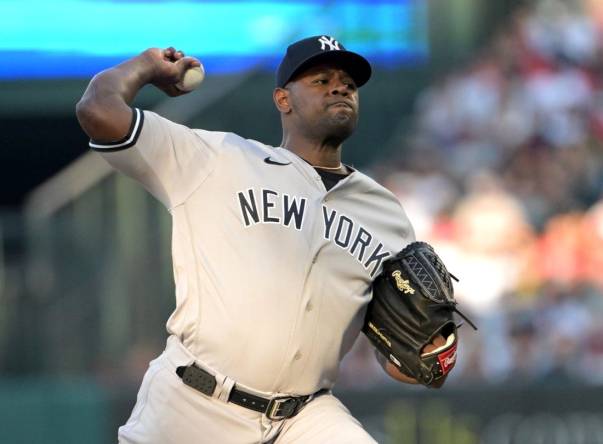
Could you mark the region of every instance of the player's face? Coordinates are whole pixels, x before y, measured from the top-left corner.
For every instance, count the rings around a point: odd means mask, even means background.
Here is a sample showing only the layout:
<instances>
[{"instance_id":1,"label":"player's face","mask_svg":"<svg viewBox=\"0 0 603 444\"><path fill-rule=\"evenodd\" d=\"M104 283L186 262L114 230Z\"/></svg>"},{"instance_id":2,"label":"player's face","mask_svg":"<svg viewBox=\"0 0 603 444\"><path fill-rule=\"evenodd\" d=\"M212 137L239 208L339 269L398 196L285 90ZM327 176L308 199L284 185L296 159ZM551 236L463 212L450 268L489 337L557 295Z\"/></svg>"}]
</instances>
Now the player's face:
<instances>
[{"instance_id":1,"label":"player's face","mask_svg":"<svg viewBox=\"0 0 603 444\"><path fill-rule=\"evenodd\" d=\"M356 127L358 120L359 100L357 87L353 79L346 71L336 64L321 64L308 69L296 77L287 87L290 92L290 104L295 122L308 136L323 137L334 137L343 140L350 136Z\"/></svg>"}]
</instances>

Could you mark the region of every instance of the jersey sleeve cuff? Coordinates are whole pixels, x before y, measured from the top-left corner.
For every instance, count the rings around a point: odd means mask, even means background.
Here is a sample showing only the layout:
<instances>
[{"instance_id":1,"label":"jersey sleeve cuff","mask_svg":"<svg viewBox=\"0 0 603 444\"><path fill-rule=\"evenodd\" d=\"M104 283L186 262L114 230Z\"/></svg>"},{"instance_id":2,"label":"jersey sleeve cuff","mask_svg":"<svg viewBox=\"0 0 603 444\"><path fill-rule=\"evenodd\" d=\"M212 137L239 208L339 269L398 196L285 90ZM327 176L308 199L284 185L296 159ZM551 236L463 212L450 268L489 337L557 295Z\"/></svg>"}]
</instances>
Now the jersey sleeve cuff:
<instances>
[{"instance_id":1,"label":"jersey sleeve cuff","mask_svg":"<svg viewBox=\"0 0 603 444\"><path fill-rule=\"evenodd\" d=\"M130 127L126 136L121 139L116 141L108 142L90 140L89 144L90 148L96 151L107 152L118 151L123 150L135 145L142 130L144 118L144 114L139 108L133 108L132 120Z\"/></svg>"}]
</instances>

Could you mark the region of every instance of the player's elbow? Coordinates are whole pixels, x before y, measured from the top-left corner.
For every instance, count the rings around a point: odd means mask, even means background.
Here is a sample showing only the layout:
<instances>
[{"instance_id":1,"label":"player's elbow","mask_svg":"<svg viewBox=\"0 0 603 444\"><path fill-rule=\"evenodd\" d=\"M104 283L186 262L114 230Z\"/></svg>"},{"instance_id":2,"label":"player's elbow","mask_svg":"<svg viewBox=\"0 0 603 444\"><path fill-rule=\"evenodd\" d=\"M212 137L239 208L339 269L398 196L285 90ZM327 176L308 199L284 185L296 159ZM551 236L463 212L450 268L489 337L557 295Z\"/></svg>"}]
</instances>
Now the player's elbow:
<instances>
[{"instance_id":1,"label":"player's elbow","mask_svg":"<svg viewBox=\"0 0 603 444\"><path fill-rule=\"evenodd\" d=\"M90 136L90 132L93 132L95 127L97 127L102 119L102 116L99 109L100 107L96 105L90 100L85 97L81 98L76 105L76 116L80 125L85 132Z\"/></svg>"},{"instance_id":2,"label":"player's elbow","mask_svg":"<svg viewBox=\"0 0 603 444\"><path fill-rule=\"evenodd\" d=\"M132 116L132 112L128 105L120 103L114 103L110 101L101 101L85 96L76 104L76 115L81 127L92 140L118 140L123 137L128 133L130 127Z\"/></svg>"}]
</instances>

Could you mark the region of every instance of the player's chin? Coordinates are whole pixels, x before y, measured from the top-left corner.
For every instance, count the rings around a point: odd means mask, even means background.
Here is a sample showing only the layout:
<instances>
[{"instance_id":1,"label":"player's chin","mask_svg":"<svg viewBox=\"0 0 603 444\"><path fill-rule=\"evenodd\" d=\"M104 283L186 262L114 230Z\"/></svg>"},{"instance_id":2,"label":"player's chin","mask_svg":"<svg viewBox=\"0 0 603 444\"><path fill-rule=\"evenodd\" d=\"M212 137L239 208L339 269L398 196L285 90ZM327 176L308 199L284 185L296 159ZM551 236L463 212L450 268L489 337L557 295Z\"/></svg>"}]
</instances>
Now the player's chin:
<instances>
[{"instance_id":1,"label":"player's chin","mask_svg":"<svg viewBox=\"0 0 603 444\"><path fill-rule=\"evenodd\" d=\"M347 110L343 110L333 114L329 120L329 123L333 134L336 134L343 139L349 137L354 131L357 125L357 115L354 113L347 112Z\"/></svg>"}]
</instances>

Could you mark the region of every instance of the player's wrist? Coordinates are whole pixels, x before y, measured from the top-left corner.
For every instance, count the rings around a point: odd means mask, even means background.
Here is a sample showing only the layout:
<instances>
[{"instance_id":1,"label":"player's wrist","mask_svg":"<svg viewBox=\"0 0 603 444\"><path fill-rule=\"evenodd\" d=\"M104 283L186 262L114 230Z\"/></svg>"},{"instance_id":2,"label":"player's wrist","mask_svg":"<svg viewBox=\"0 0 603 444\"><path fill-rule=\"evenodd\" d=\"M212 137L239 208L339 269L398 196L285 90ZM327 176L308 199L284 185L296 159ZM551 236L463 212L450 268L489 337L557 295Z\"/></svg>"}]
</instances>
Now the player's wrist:
<instances>
[{"instance_id":1,"label":"player's wrist","mask_svg":"<svg viewBox=\"0 0 603 444\"><path fill-rule=\"evenodd\" d=\"M131 59L123 66L130 72L133 81L137 83L141 87L147 84L150 84L157 80L159 70L158 69L157 62L151 55L149 49L138 56Z\"/></svg>"}]
</instances>

